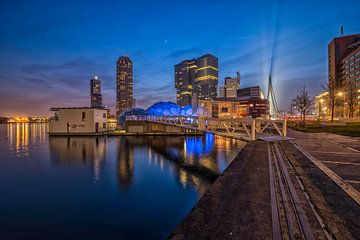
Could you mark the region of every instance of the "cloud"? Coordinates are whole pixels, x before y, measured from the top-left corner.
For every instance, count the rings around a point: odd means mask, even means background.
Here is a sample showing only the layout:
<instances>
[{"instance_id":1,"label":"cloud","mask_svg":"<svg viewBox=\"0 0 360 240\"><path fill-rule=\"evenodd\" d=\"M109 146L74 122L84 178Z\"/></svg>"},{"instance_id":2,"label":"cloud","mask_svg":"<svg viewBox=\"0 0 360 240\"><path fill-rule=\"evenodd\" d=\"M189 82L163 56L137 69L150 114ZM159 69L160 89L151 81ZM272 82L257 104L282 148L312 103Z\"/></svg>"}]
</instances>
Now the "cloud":
<instances>
[{"instance_id":1,"label":"cloud","mask_svg":"<svg viewBox=\"0 0 360 240\"><path fill-rule=\"evenodd\" d=\"M190 55L190 54L195 56L203 51L203 48L201 47L194 47L190 48L177 50L173 52L166 56L166 58L180 58L185 56Z\"/></svg>"},{"instance_id":2,"label":"cloud","mask_svg":"<svg viewBox=\"0 0 360 240\"><path fill-rule=\"evenodd\" d=\"M171 84L168 84L155 88L152 86L143 86L137 90L139 90L142 94L135 96L136 100L136 103L137 107L147 108L153 104L160 101L175 101L175 90L173 85Z\"/></svg>"}]
</instances>

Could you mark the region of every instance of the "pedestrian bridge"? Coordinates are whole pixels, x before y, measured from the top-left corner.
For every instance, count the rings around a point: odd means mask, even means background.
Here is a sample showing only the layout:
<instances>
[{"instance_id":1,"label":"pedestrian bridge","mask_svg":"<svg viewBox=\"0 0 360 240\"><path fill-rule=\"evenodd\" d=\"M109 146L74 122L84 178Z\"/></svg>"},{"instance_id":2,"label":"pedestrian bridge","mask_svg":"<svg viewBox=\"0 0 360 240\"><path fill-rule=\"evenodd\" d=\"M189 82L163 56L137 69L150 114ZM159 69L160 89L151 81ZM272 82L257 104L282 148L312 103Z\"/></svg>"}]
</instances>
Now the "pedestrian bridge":
<instances>
[{"instance_id":1,"label":"pedestrian bridge","mask_svg":"<svg viewBox=\"0 0 360 240\"><path fill-rule=\"evenodd\" d=\"M211 132L216 134L240 139L250 141L254 141L258 139L269 140L279 140L286 139L287 127L287 123L286 119L282 120L261 119L217 118L204 117L190 116L191 117L185 116L127 116L125 121L143 121L151 123L160 123L166 125L175 126L186 129L196 131Z\"/></svg>"}]
</instances>

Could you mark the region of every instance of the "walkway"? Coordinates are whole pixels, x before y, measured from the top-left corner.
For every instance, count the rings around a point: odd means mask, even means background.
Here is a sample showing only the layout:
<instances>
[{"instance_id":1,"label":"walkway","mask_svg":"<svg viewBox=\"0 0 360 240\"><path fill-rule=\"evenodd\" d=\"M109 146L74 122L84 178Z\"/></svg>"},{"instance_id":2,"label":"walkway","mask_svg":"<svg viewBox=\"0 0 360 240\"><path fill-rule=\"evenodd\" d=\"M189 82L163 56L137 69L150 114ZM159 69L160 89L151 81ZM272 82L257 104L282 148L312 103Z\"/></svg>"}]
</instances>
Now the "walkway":
<instances>
[{"instance_id":1,"label":"walkway","mask_svg":"<svg viewBox=\"0 0 360 240\"><path fill-rule=\"evenodd\" d=\"M270 188L269 179L268 163L266 160L268 155L266 142L250 142L239 155L203 196L194 209L177 228L170 238L173 239L270 239L272 234L270 199L269 188Z\"/></svg>"},{"instance_id":2,"label":"walkway","mask_svg":"<svg viewBox=\"0 0 360 240\"><path fill-rule=\"evenodd\" d=\"M278 141L272 142L257 141L249 142L242 151L202 197L193 209L168 238L173 239L279 239L279 235L284 239L359 239L360 233L360 205L352 198L289 141ZM300 137L292 141L318 155L319 148L326 147L328 157L339 156L338 151L347 153L347 158L336 161L355 163L359 161L356 142L351 139L331 136L326 140L320 140L312 135L304 135L294 131L290 131L293 137ZM358 176L356 170L348 170L355 176ZM344 172L341 176L346 177ZM278 169L282 164L282 169ZM337 165L342 166L347 164Z\"/></svg>"},{"instance_id":3,"label":"walkway","mask_svg":"<svg viewBox=\"0 0 360 240\"><path fill-rule=\"evenodd\" d=\"M289 129L288 130L288 136L294 138L294 142L308 152L314 157L321 162L348 183L360 193L360 138L356 138L328 133L305 133Z\"/></svg>"}]
</instances>

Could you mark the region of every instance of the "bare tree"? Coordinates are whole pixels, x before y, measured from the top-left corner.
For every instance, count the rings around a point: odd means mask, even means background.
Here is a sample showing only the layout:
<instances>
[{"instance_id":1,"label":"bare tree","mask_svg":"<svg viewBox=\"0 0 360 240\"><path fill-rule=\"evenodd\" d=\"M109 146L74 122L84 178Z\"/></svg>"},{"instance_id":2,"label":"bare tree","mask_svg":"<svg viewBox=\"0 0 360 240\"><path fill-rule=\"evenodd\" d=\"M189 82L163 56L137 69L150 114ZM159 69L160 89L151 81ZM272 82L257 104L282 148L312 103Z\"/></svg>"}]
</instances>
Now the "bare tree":
<instances>
[{"instance_id":1,"label":"bare tree","mask_svg":"<svg viewBox=\"0 0 360 240\"><path fill-rule=\"evenodd\" d=\"M344 89L346 93L346 95L345 95L349 110L348 112L348 116L349 118L353 118L354 117L354 113L357 103L357 90L355 82L354 82L349 79L350 80L344 81ZM344 108L343 110L345 111L345 106L343 106ZM345 116L345 113L344 114Z\"/></svg>"},{"instance_id":2,"label":"bare tree","mask_svg":"<svg viewBox=\"0 0 360 240\"><path fill-rule=\"evenodd\" d=\"M335 106L339 103L337 98L336 97L337 92L339 91L339 87L331 81L328 82L321 85L323 89L329 93L328 96L328 101L330 110L331 118L331 122L333 122L334 116L334 114Z\"/></svg>"},{"instance_id":3,"label":"bare tree","mask_svg":"<svg viewBox=\"0 0 360 240\"><path fill-rule=\"evenodd\" d=\"M306 114L311 113L309 112L313 109L313 105L314 101L310 96L306 88L307 87L303 87L298 93L296 97L292 100L292 103L300 113L301 115L301 119L304 123L305 125L306 115Z\"/></svg>"}]
</instances>

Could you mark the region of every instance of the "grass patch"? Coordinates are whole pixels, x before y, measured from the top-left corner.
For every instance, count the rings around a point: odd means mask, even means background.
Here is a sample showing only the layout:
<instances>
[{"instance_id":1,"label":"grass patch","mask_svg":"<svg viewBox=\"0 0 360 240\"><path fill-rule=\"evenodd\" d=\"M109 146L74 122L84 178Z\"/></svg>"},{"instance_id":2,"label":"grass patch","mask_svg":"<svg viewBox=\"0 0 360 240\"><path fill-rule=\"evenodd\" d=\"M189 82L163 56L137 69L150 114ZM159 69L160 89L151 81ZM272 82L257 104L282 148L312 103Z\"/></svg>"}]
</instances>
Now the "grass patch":
<instances>
[{"instance_id":1,"label":"grass patch","mask_svg":"<svg viewBox=\"0 0 360 240\"><path fill-rule=\"evenodd\" d=\"M306 127L302 126L299 126L295 123L290 123L289 126L290 127L296 130L309 133L331 133L348 136L355 137L360 137L360 122L354 123L346 123L345 125L341 126L332 126L322 125L318 122L310 122L306 124Z\"/></svg>"}]
</instances>

